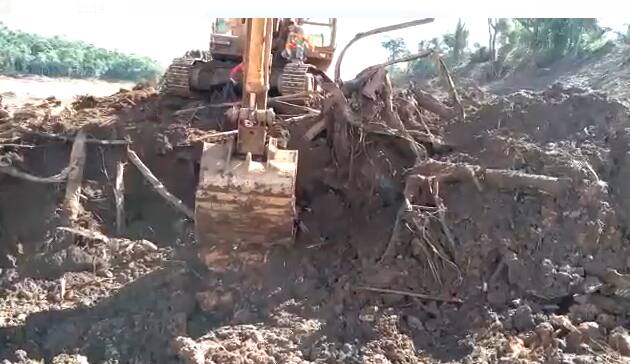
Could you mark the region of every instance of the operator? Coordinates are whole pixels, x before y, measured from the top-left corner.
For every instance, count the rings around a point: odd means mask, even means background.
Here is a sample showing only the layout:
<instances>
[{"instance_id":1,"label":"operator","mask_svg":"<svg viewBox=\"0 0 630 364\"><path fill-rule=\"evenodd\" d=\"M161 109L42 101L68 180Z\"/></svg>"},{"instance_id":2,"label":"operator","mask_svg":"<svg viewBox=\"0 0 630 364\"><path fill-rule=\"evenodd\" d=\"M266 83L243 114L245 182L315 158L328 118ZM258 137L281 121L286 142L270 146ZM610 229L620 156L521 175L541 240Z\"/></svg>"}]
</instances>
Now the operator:
<instances>
[{"instance_id":1,"label":"operator","mask_svg":"<svg viewBox=\"0 0 630 364\"><path fill-rule=\"evenodd\" d=\"M289 24L289 32L285 46L285 48L282 53L283 57L292 62L304 63L306 59L306 47L313 49L312 45L305 35L302 27L303 19L299 18Z\"/></svg>"},{"instance_id":2,"label":"operator","mask_svg":"<svg viewBox=\"0 0 630 364\"><path fill-rule=\"evenodd\" d=\"M223 98L225 101L229 101L238 99L238 95L242 95L242 83L244 67L244 63L241 62L230 70L229 75L229 81L223 89Z\"/></svg>"}]
</instances>

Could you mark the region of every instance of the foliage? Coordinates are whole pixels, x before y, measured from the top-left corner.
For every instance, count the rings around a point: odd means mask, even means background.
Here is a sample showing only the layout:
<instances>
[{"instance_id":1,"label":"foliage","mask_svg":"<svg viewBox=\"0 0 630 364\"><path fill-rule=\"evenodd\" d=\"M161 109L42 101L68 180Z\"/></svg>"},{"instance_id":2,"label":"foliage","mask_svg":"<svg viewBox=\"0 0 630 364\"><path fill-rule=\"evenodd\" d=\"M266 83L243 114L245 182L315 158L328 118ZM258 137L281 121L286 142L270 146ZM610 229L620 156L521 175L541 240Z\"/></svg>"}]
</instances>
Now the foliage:
<instances>
[{"instance_id":1,"label":"foliage","mask_svg":"<svg viewBox=\"0 0 630 364\"><path fill-rule=\"evenodd\" d=\"M497 18L489 18L488 23L489 36L487 46L475 44L473 51L468 48L469 31L460 19L454 31L446 34L439 38L422 41L418 44L419 51L430 49L445 55L445 62L451 67L457 67L468 61L472 63L488 63L490 79L504 76L508 70L518 66L525 59L535 58L537 65L544 66L562 57L570 55L580 56L603 52L609 45L603 36L607 30L599 26L596 19L564 18L521 18L517 19ZM428 78L436 76L435 67L431 59L420 59L409 63L407 70L407 78ZM399 38L382 43L389 52L391 57L396 58L409 54L403 39ZM619 40L630 45L630 24L625 33L618 33Z\"/></svg>"},{"instance_id":2,"label":"foliage","mask_svg":"<svg viewBox=\"0 0 630 364\"><path fill-rule=\"evenodd\" d=\"M49 38L34 34L10 30L0 22L0 73L9 74L21 73L34 74L56 77L94 78L140 81L153 80L158 77L161 71L159 65L154 61L148 58L125 54L96 47L81 41L67 41L57 36Z\"/></svg>"},{"instance_id":3,"label":"foliage","mask_svg":"<svg viewBox=\"0 0 630 364\"><path fill-rule=\"evenodd\" d=\"M462 59L463 54L468 46L469 31L466 27L464 23L459 19L454 32L452 33L448 33L443 36L443 41L448 49L448 57L454 64L458 64Z\"/></svg>"},{"instance_id":4,"label":"foliage","mask_svg":"<svg viewBox=\"0 0 630 364\"><path fill-rule=\"evenodd\" d=\"M516 20L519 25L518 41L523 45L538 51L549 51L555 56L561 56L584 49L597 40L602 38L604 32L602 28L597 24L597 20L589 18L584 19L580 18L522 18Z\"/></svg>"},{"instance_id":5,"label":"foliage","mask_svg":"<svg viewBox=\"0 0 630 364\"><path fill-rule=\"evenodd\" d=\"M625 44L630 44L630 24L628 24L627 23L625 32L617 32L618 38L619 41Z\"/></svg>"},{"instance_id":6,"label":"foliage","mask_svg":"<svg viewBox=\"0 0 630 364\"><path fill-rule=\"evenodd\" d=\"M401 58L410 54L407 48L406 43L404 39L399 37L400 38L390 39L381 43L383 47L389 52L388 58L388 62L394 60Z\"/></svg>"}]
</instances>

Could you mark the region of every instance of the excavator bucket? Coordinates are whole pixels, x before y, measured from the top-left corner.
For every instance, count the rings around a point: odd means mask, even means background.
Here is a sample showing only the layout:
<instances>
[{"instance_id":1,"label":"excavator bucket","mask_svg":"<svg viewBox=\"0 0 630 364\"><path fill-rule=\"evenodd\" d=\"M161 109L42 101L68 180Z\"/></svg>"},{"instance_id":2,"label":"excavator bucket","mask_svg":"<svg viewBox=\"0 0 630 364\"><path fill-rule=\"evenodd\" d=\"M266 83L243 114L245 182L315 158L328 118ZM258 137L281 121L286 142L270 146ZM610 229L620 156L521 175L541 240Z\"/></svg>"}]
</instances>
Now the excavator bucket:
<instances>
[{"instance_id":1,"label":"excavator bucket","mask_svg":"<svg viewBox=\"0 0 630 364\"><path fill-rule=\"evenodd\" d=\"M278 149L276 138L270 138L266 152L266 162L253 161L250 152L243 157L232 154L236 144L233 139L217 143L204 143L200 166L199 184L196 195L195 219L198 242L206 246L239 246L253 244L264 246L292 244L294 239L296 211L295 204L295 190L297 170L298 151Z\"/></svg>"}]
</instances>

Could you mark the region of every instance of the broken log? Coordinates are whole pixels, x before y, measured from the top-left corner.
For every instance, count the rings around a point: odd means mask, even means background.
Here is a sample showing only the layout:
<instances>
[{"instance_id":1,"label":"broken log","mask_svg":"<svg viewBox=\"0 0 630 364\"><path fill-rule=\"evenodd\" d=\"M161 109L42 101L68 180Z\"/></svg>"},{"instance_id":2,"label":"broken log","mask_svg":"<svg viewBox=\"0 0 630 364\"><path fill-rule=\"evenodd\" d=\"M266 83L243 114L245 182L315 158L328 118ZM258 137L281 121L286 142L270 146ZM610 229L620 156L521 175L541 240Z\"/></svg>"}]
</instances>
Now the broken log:
<instances>
[{"instance_id":1,"label":"broken log","mask_svg":"<svg viewBox=\"0 0 630 364\"><path fill-rule=\"evenodd\" d=\"M512 190L520 188L534 189L553 196L558 196L568 191L571 186L571 180L568 178L555 177L544 175L531 174L518 171L501 169L486 169L481 166L462 163L458 163L442 162L434 160L428 160L420 163L409 171L409 173L416 173L426 177L435 176L438 181L449 182L460 182L469 180L475 184L479 190L483 189L481 183L500 189L507 189Z\"/></svg>"},{"instance_id":2,"label":"broken log","mask_svg":"<svg viewBox=\"0 0 630 364\"><path fill-rule=\"evenodd\" d=\"M465 111L461 102L461 99L457 91L453 80L450 72L444 60L440 57L438 61L441 76L445 78L451 98L458 116L460 117L462 121L465 119Z\"/></svg>"},{"instance_id":3,"label":"broken log","mask_svg":"<svg viewBox=\"0 0 630 364\"><path fill-rule=\"evenodd\" d=\"M86 159L85 143L86 139L86 134L84 130L80 130L77 135L72 147L69 164L69 169L64 201L64 215L67 222L72 223L77 219L82 209L80 202L82 179L83 181L83 172Z\"/></svg>"},{"instance_id":4,"label":"broken log","mask_svg":"<svg viewBox=\"0 0 630 364\"><path fill-rule=\"evenodd\" d=\"M37 183L60 183L65 181L67 177L69 172L69 168L67 167L57 174L49 177L40 177L36 176L20 171L15 168L11 166L0 166L0 173L6 174L14 177Z\"/></svg>"},{"instance_id":5,"label":"broken log","mask_svg":"<svg viewBox=\"0 0 630 364\"><path fill-rule=\"evenodd\" d=\"M73 228L65 227L56 227L57 230L65 232L78 236L96 241L107 243L111 240L108 237L101 233L97 231L78 227Z\"/></svg>"},{"instance_id":6,"label":"broken log","mask_svg":"<svg viewBox=\"0 0 630 364\"><path fill-rule=\"evenodd\" d=\"M124 169L126 163L122 162L118 162L116 170L116 177L114 186L113 190L115 199L116 211L116 232L118 236L122 236L125 230L124 209Z\"/></svg>"},{"instance_id":7,"label":"broken log","mask_svg":"<svg viewBox=\"0 0 630 364\"><path fill-rule=\"evenodd\" d=\"M78 134L75 137L58 134L39 131L33 130L23 127L19 127L19 131L23 133L28 134L34 135L45 138L53 139L57 139L63 141L70 142L74 142ZM127 140L112 140L100 139L88 138L86 137L84 142L89 144L112 145L127 145L132 144Z\"/></svg>"},{"instance_id":8,"label":"broken log","mask_svg":"<svg viewBox=\"0 0 630 364\"><path fill-rule=\"evenodd\" d=\"M458 114L457 110L444 104L432 95L424 91L419 89L413 90L415 98L417 102L419 107L423 108L439 116L445 120L450 120L457 116Z\"/></svg>"},{"instance_id":9,"label":"broken log","mask_svg":"<svg viewBox=\"0 0 630 364\"><path fill-rule=\"evenodd\" d=\"M187 217L192 220L194 220L194 212L179 199L170 193L162 183L155 176L132 149L128 149L127 153L129 159L155 190L162 197L177 210L183 213Z\"/></svg>"}]
</instances>

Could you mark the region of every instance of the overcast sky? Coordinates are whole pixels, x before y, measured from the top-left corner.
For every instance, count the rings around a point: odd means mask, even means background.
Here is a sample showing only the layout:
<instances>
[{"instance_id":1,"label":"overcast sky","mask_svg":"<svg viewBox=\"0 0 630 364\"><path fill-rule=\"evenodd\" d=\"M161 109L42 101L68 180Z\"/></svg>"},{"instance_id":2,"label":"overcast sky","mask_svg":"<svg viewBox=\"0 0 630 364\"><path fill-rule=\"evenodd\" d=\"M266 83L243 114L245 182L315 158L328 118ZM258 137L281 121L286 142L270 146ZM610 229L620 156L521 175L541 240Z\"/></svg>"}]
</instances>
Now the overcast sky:
<instances>
[{"instance_id":1,"label":"overcast sky","mask_svg":"<svg viewBox=\"0 0 630 364\"><path fill-rule=\"evenodd\" d=\"M168 1L142 0L59 0L52 1L31 0L0 0L0 20L11 28L48 36L61 35L69 39L80 39L102 47L149 56L166 66L172 58L179 56L189 49L208 49L211 20L218 16L230 16L217 9L216 0L188 0ZM342 78L350 78L367 66L384 61L387 55L379 43L388 38L403 37L413 52L419 41L439 36L454 29L458 19L440 17L430 24L374 36L361 40L351 47L345 57L342 67ZM377 27L425 17L415 13L413 18L390 17L338 17L338 49L342 48L356 33ZM482 17L472 18L462 17L470 32L470 46L476 42L483 44L487 43L487 19ZM606 26L621 27L625 21L608 19L600 21ZM388 16L387 9L383 9L383 13ZM288 16L286 13L273 16Z\"/></svg>"}]
</instances>

